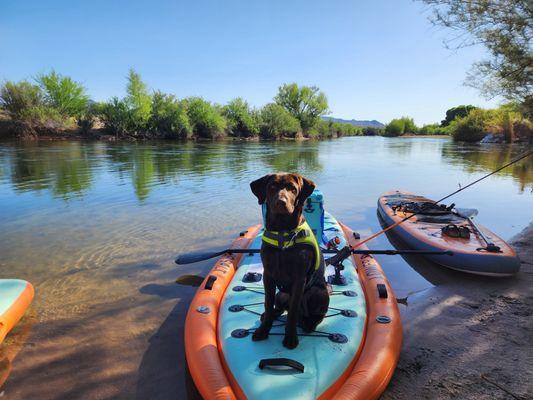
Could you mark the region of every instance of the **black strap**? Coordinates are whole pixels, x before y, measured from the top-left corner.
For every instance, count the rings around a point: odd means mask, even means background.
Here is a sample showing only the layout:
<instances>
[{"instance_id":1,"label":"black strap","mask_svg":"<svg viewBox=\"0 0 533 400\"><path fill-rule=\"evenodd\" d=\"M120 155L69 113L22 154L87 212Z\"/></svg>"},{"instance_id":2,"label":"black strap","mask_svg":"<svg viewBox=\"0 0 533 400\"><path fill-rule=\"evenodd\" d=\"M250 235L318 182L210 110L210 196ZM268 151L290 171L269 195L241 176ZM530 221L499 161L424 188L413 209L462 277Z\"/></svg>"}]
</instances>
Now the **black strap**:
<instances>
[{"instance_id":1,"label":"black strap","mask_svg":"<svg viewBox=\"0 0 533 400\"><path fill-rule=\"evenodd\" d=\"M270 367L275 367L282 366L289 367L294 369L300 373L304 373L304 365L295 360L286 358L271 358L265 359L260 360L259 364L259 368L262 369Z\"/></svg>"}]
</instances>

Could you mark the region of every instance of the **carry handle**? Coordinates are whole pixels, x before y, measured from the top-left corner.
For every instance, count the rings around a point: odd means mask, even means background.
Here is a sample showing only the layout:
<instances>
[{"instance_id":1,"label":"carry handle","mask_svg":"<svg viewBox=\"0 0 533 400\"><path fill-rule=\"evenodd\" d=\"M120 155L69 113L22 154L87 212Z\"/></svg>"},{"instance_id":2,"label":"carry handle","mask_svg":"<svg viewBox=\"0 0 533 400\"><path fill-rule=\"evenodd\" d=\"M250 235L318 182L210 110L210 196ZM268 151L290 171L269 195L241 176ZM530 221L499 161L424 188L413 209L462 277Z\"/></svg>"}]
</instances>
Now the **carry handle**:
<instances>
[{"instance_id":1,"label":"carry handle","mask_svg":"<svg viewBox=\"0 0 533 400\"><path fill-rule=\"evenodd\" d=\"M270 358L268 359L264 359L260 360L259 364L259 368L262 369L270 367L277 367L281 366L288 367L292 368L300 373L304 373L304 365L297 361L292 359L284 358Z\"/></svg>"}]
</instances>

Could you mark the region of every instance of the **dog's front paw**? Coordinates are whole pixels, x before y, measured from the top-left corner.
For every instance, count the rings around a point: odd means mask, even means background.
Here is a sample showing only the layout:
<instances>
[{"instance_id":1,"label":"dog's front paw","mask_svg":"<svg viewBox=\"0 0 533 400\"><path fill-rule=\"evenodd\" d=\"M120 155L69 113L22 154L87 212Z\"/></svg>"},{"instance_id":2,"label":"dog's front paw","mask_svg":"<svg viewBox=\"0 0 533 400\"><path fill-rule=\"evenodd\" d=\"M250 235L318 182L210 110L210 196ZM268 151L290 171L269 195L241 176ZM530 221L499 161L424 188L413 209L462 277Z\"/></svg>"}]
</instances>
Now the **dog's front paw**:
<instances>
[{"instance_id":1,"label":"dog's front paw","mask_svg":"<svg viewBox=\"0 0 533 400\"><path fill-rule=\"evenodd\" d=\"M284 337L283 344L286 348L291 349L293 349L297 347L299 343L299 340L297 335L295 334L286 334Z\"/></svg>"},{"instance_id":2,"label":"dog's front paw","mask_svg":"<svg viewBox=\"0 0 533 400\"><path fill-rule=\"evenodd\" d=\"M252 338L253 341L259 341L264 340L268 338L270 329L267 328L261 325L257 330L253 333Z\"/></svg>"}]
</instances>

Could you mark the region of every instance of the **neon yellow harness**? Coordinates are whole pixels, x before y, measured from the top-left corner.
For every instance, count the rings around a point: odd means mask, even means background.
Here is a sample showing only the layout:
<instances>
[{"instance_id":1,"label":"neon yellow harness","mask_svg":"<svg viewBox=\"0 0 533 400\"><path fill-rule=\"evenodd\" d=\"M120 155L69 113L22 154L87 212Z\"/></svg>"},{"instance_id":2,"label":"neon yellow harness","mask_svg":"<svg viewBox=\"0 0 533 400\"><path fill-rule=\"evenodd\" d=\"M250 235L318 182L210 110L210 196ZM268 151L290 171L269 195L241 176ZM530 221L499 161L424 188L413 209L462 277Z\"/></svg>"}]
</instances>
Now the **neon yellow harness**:
<instances>
[{"instance_id":1,"label":"neon yellow harness","mask_svg":"<svg viewBox=\"0 0 533 400\"><path fill-rule=\"evenodd\" d=\"M295 229L290 231L271 231L265 230L262 237L263 242L279 249L284 250L292 247L296 244L303 244L312 246L315 252L315 270L318 270L321 262L321 254L317 239L306 221L305 221Z\"/></svg>"}]
</instances>

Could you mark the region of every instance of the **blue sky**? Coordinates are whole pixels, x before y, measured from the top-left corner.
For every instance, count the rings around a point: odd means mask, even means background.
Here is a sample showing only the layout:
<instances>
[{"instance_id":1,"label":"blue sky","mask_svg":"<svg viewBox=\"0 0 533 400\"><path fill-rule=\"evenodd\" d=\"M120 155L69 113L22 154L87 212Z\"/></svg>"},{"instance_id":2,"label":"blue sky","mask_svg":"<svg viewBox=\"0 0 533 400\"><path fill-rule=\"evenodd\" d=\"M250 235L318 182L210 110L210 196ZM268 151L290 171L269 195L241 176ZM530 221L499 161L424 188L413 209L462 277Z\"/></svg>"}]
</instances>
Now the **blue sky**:
<instances>
[{"instance_id":1,"label":"blue sky","mask_svg":"<svg viewBox=\"0 0 533 400\"><path fill-rule=\"evenodd\" d=\"M431 26L427 19L427 9L422 3L405 0L373 1L338 0L333 1L289 0L218 0L162 1L115 0L69 1L48 0L46 1L0 2L0 80L18 80L54 69L83 83L96 101L124 94L125 77L130 66L138 70L151 88L173 93L180 97L198 95L222 104L239 95L256 107L271 101L281 83L288 82L318 86L327 94L332 116L345 118L389 120L402 115L412 116L418 124L441 121L447 108L460 104L473 104L487 107L497 104L495 100L486 102L476 90L462 86L466 73L473 62L483 57L483 49L469 48L456 53L444 48L442 42L451 32Z\"/></svg>"}]
</instances>

